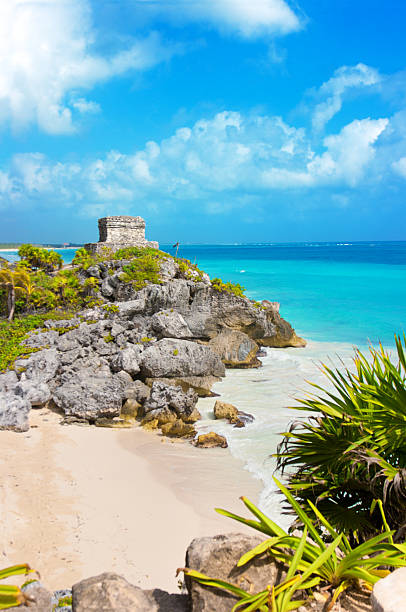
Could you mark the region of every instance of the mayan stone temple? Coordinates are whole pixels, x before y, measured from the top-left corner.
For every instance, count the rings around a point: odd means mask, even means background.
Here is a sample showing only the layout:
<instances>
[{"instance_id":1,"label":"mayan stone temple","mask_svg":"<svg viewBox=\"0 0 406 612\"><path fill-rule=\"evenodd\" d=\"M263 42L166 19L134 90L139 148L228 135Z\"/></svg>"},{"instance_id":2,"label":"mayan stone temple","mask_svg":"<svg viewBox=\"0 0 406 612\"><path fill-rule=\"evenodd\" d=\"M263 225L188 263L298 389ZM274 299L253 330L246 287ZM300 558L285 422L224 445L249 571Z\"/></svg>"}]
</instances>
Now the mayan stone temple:
<instances>
[{"instance_id":1,"label":"mayan stone temple","mask_svg":"<svg viewBox=\"0 0 406 612\"><path fill-rule=\"evenodd\" d=\"M98 219L99 235L99 242L85 244L85 249L94 254L102 252L102 249L107 247L113 251L123 248L132 247L142 247L159 248L158 242L145 240L145 220L139 216L135 217L129 216L110 216Z\"/></svg>"}]
</instances>

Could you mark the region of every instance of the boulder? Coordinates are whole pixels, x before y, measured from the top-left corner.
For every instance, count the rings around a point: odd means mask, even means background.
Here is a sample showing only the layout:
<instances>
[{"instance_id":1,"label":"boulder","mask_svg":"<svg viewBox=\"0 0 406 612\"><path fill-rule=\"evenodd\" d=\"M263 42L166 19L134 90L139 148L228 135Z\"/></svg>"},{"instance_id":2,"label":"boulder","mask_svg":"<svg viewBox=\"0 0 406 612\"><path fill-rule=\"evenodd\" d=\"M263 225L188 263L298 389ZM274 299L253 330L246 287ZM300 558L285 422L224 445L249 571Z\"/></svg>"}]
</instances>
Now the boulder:
<instances>
[{"instance_id":1,"label":"boulder","mask_svg":"<svg viewBox=\"0 0 406 612\"><path fill-rule=\"evenodd\" d=\"M158 612L158 606L153 596L149 593L131 584L121 576L114 573L104 573L98 576L83 580L72 587L72 602L74 612Z\"/></svg>"},{"instance_id":2,"label":"boulder","mask_svg":"<svg viewBox=\"0 0 406 612\"><path fill-rule=\"evenodd\" d=\"M208 433L199 435L194 441L194 445L198 447L205 448L220 447L225 448L229 447L226 438L223 436L214 432L210 432Z\"/></svg>"},{"instance_id":3,"label":"boulder","mask_svg":"<svg viewBox=\"0 0 406 612\"><path fill-rule=\"evenodd\" d=\"M124 390L124 397L127 399L134 399L142 404L149 398L150 392L150 387L145 384L139 380L137 380L128 385Z\"/></svg>"},{"instance_id":4,"label":"boulder","mask_svg":"<svg viewBox=\"0 0 406 612\"><path fill-rule=\"evenodd\" d=\"M26 610L30 612L52 612L53 608L52 603L52 594L42 586L41 582L35 581L25 586L21 589L24 594L28 599L27 603L18 607L18 610Z\"/></svg>"},{"instance_id":5,"label":"boulder","mask_svg":"<svg viewBox=\"0 0 406 612\"><path fill-rule=\"evenodd\" d=\"M0 392L0 430L11 430L17 432L24 432L29 430L29 414L31 409L31 405L29 401L19 396L14 395L9 392Z\"/></svg>"},{"instance_id":6,"label":"boulder","mask_svg":"<svg viewBox=\"0 0 406 612\"><path fill-rule=\"evenodd\" d=\"M155 589L151 590L143 591L147 594L153 597L157 604L159 612L190 612L189 601L189 597L185 594L170 594L160 589Z\"/></svg>"},{"instance_id":7,"label":"boulder","mask_svg":"<svg viewBox=\"0 0 406 612\"><path fill-rule=\"evenodd\" d=\"M128 417L135 419L138 415L139 416L142 409L142 406L136 400L132 399L127 399L124 404L121 410L121 416Z\"/></svg>"},{"instance_id":8,"label":"boulder","mask_svg":"<svg viewBox=\"0 0 406 612\"><path fill-rule=\"evenodd\" d=\"M259 367L261 363L257 356L259 348L257 343L244 332L228 329L224 329L216 336L209 341L208 346L219 355L223 363L230 368L246 368Z\"/></svg>"},{"instance_id":9,"label":"boulder","mask_svg":"<svg viewBox=\"0 0 406 612\"><path fill-rule=\"evenodd\" d=\"M18 382L18 378L14 370L10 370L0 374L0 392L12 391Z\"/></svg>"},{"instance_id":10,"label":"boulder","mask_svg":"<svg viewBox=\"0 0 406 612\"><path fill-rule=\"evenodd\" d=\"M150 395L144 405L144 411L146 414L152 411L155 412L156 410L169 409L175 412L177 416L185 421L192 419L193 423L201 417L195 408L198 398L197 394L191 388L187 392L183 392L181 387L170 385L160 382L153 382Z\"/></svg>"},{"instance_id":11,"label":"boulder","mask_svg":"<svg viewBox=\"0 0 406 612\"><path fill-rule=\"evenodd\" d=\"M35 380L23 380L14 386L14 394L19 396L29 401L32 407L40 407L47 403L51 398L51 392L47 383Z\"/></svg>"},{"instance_id":12,"label":"boulder","mask_svg":"<svg viewBox=\"0 0 406 612\"><path fill-rule=\"evenodd\" d=\"M132 377L136 376L140 371L139 363L140 355L143 349L141 346L132 345L120 351L111 359L110 366L113 372L125 371Z\"/></svg>"},{"instance_id":13,"label":"boulder","mask_svg":"<svg viewBox=\"0 0 406 612\"><path fill-rule=\"evenodd\" d=\"M224 367L219 357L209 348L190 341L169 339L165 338L155 343L150 347L144 350L141 356L140 361L141 371L144 377L158 378L165 377L171 378L176 377L199 376L212 376L219 377L224 376L225 372Z\"/></svg>"},{"instance_id":14,"label":"boulder","mask_svg":"<svg viewBox=\"0 0 406 612\"><path fill-rule=\"evenodd\" d=\"M141 424L144 426L149 422L153 421L157 423L157 427L161 426L168 423L172 423L177 420L177 416L175 412L171 410L167 407L162 407L153 410L147 413L143 419Z\"/></svg>"},{"instance_id":15,"label":"boulder","mask_svg":"<svg viewBox=\"0 0 406 612\"><path fill-rule=\"evenodd\" d=\"M120 383L116 378L103 376L92 370L85 370L72 376L64 383L53 391L53 398L57 406L62 409L67 417L74 417L91 421L103 417L111 418L120 415L122 404L122 387Z\"/></svg>"},{"instance_id":16,"label":"boulder","mask_svg":"<svg viewBox=\"0 0 406 612\"><path fill-rule=\"evenodd\" d=\"M185 438L192 438L196 435L196 431L192 424L188 424L178 418L176 421L162 425L161 428L162 434L168 437Z\"/></svg>"},{"instance_id":17,"label":"boulder","mask_svg":"<svg viewBox=\"0 0 406 612\"><path fill-rule=\"evenodd\" d=\"M373 612L399 612L405 608L406 596L406 567L402 567L397 569L387 576L377 582L374 586L371 598L372 608Z\"/></svg>"},{"instance_id":18,"label":"boulder","mask_svg":"<svg viewBox=\"0 0 406 612\"><path fill-rule=\"evenodd\" d=\"M269 585L279 582L282 578L283 570L282 566L273 562L266 556L257 557L250 562L241 567L237 567L237 563L241 556L259 544L264 538L236 533L193 539L186 552L186 566L210 577L221 579L231 583L249 592L255 593L265 589ZM222 590L210 587L205 587L186 577L186 586L190 595L193 612L229 612L238 599L232 595Z\"/></svg>"},{"instance_id":19,"label":"boulder","mask_svg":"<svg viewBox=\"0 0 406 612\"><path fill-rule=\"evenodd\" d=\"M152 378L146 378L145 382L148 386L152 386L153 383L157 381L173 385L180 386L185 393L190 389L194 390L199 397L210 397L218 395L211 391L213 384L220 381L221 378L213 376L186 376L182 377L167 378L161 377L156 379Z\"/></svg>"},{"instance_id":20,"label":"boulder","mask_svg":"<svg viewBox=\"0 0 406 612\"><path fill-rule=\"evenodd\" d=\"M26 336L23 341L23 345L35 348L43 348L50 347L56 344L59 338L58 332L54 330L40 331L35 330Z\"/></svg>"},{"instance_id":21,"label":"boulder","mask_svg":"<svg viewBox=\"0 0 406 612\"><path fill-rule=\"evenodd\" d=\"M14 368L16 372L21 372L21 380L31 380L35 379L46 383L54 378L58 370L59 364L60 364L58 354L55 348L47 349L31 354L28 358L24 359L21 358L15 361Z\"/></svg>"},{"instance_id":22,"label":"boulder","mask_svg":"<svg viewBox=\"0 0 406 612\"><path fill-rule=\"evenodd\" d=\"M229 403L224 402L217 400L214 406L214 415L215 419L227 419L231 421L238 419L238 409L233 405Z\"/></svg>"},{"instance_id":23,"label":"boulder","mask_svg":"<svg viewBox=\"0 0 406 612\"><path fill-rule=\"evenodd\" d=\"M151 317L151 329L156 333L158 338L173 338L184 339L192 337L192 334L182 315L178 312L172 309L173 310L163 310L158 312Z\"/></svg>"}]
</instances>

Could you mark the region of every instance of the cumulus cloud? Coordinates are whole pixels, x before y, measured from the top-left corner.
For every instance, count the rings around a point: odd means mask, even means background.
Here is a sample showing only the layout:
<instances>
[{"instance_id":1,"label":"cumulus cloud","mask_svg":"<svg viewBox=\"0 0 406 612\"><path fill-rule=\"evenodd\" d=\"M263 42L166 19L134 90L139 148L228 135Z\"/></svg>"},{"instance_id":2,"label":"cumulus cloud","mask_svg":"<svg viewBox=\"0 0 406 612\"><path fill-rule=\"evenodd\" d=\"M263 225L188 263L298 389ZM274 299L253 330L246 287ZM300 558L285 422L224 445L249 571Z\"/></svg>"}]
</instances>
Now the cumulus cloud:
<instances>
[{"instance_id":1,"label":"cumulus cloud","mask_svg":"<svg viewBox=\"0 0 406 612\"><path fill-rule=\"evenodd\" d=\"M341 110L344 97L348 90L369 87L380 82L381 76L377 70L364 64L360 63L354 66L343 66L336 70L333 76L320 87L315 93L315 97L322 100L315 106L312 119L313 128L318 131L322 130L328 121Z\"/></svg>"},{"instance_id":2,"label":"cumulus cloud","mask_svg":"<svg viewBox=\"0 0 406 612\"><path fill-rule=\"evenodd\" d=\"M392 167L395 172L402 177L406 179L406 155L405 157L401 157L399 160L395 161L392 163Z\"/></svg>"},{"instance_id":3,"label":"cumulus cloud","mask_svg":"<svg viewBox=\"0 0 406 612\"><path fill-rule=\"evenodd\" d=\"M266 35L283 35L301 29L301 20L285 0L176 0L144 0L138 7L138 11L149 11L151 15L168 17L173 21L183 23L188 21L205 23L223 32L234 33L245 39L255 38Z\"/></svg>"},{"instance_id":4,"label":"cumulus cloud","mask_svg":"<svg viewBox=\"0 0 406 612\"><path fill-rule=\"evenodd\" d=\"M133 70L145 70L170 57L172 51L162 45L157 34L152 34L145 39L132 42L130 46L109 57L103 57L95 52L96 33L91 22L90 6L87 0L9 0L0 2L0 122L9 122L17 129L35 123L44 131L55 134L72 132L76 115L98 111L98 104L77 94L90 89L97 84Z\"/></svg>"},{"instance_id":5,"label":"cumulus cloud","mask_svg":"<svg viewBox=\"0 0 406 612\"><path fill-rule=\"evenodd\" d=\"M111 151L102 157L80 163L55 163L38 153L15 155L8 170L3 169L0 175L0 200L5 205L11 201L39 200L43 195L50 202L84 207L90 215L106 206L110 210L124 210L134 202L156 203L182 201L200 201L205 203L208 212L215 214L221 212L224 198L266 194L276 190L311 189L327 185L353 188L362 183L374 158L378 139L388 126L388 119L366 119L349 123L339 133L323 138L316 152L312 147L312 142L303 129L290 126L279 117L249 115L228 111L196 122L193 126L180 128L171 137L158 142L148 142L144 148L131 154Z\"/></svg>"}]
</instances>

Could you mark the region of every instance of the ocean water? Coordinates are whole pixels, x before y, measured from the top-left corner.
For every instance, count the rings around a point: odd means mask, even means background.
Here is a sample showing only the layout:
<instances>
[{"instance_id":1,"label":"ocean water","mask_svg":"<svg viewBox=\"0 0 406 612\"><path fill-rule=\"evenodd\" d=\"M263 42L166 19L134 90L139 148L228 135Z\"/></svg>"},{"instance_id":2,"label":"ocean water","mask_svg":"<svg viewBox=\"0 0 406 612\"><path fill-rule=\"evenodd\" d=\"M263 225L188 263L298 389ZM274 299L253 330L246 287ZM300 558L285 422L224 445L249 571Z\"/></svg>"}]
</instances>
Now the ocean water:
<instances>
[{"instance_id":1,"label":"ocean water","mask_svg":"<svg viewBox=\"0 0 406 612\"><path fill-rule=\"evenodd\" d=\"M406 331L406 242L364 242L360 243L320 243L249 245L181 245L178 256L190 259L212 276L244 285L248 297L259 300L264 299L281 302L280 312L308 342L305 349L268 349L261 368L246 370L228 370L225 379L214 386L214 391L220 394L223 401L231 402L242 410L255 416L253 423L239 430L224 422L213 420L214 398L201 399L198 404L203 418L198 425L199 431L214 431L226 435L231 453L243 461L246 467L264 483L260 504L269 514L280 521L289 520L280 516L280 508L272 478L275 468L273 454L290 421L303 414L291 408L309 389L306 380L326 384L319 367L321 362L350 365L355 346L367 351L368 344L380 341L389 349L393 347L393 334ZM65 262L70 262L74 255L74 250L60 249ZM16 254L0 252L0 256L16 259ZM162 245L163 250L173 254L175 250L169 245Z\"/></svg>"}]
</instances>

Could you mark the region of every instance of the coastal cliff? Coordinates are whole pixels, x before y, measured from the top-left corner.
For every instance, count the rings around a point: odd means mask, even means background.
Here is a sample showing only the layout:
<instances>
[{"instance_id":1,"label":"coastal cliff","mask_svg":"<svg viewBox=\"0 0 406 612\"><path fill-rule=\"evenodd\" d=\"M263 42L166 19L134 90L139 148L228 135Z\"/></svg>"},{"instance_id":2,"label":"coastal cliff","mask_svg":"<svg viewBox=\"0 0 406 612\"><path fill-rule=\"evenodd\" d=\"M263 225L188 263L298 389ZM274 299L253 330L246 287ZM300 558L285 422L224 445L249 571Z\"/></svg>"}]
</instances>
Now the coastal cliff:
<instances>
[{"instance_id":1,"label":"coastal cliff","mask_svg":"<svg viewBox=\"0 0 406 612\"><path fill-rule=\"evenodd\" d=\"M45 406L61 411L66 422L83 421L97 425L130 427L137 419L150 428L159 427L178 421L190 425L200 417L195 407L198 396L210 396L213 383L225 376L225 367L238 368L257 367L261 365L258 355L261 346L285 347L305 345L288 322L280 316L278 304L265 301L256 303L244 296L240 287L214 279L189 262L145 247L129 247L114 252L107 248L100 254L80 250L70 270L92 307L79 309L69 319L45 319L42 326L27 334L22 343L28 350L0 375L0 427L23 431L28 430L30 409ZM194 436L193 427L178 428L179 435Z\"/></svg>"}]
</instances>

